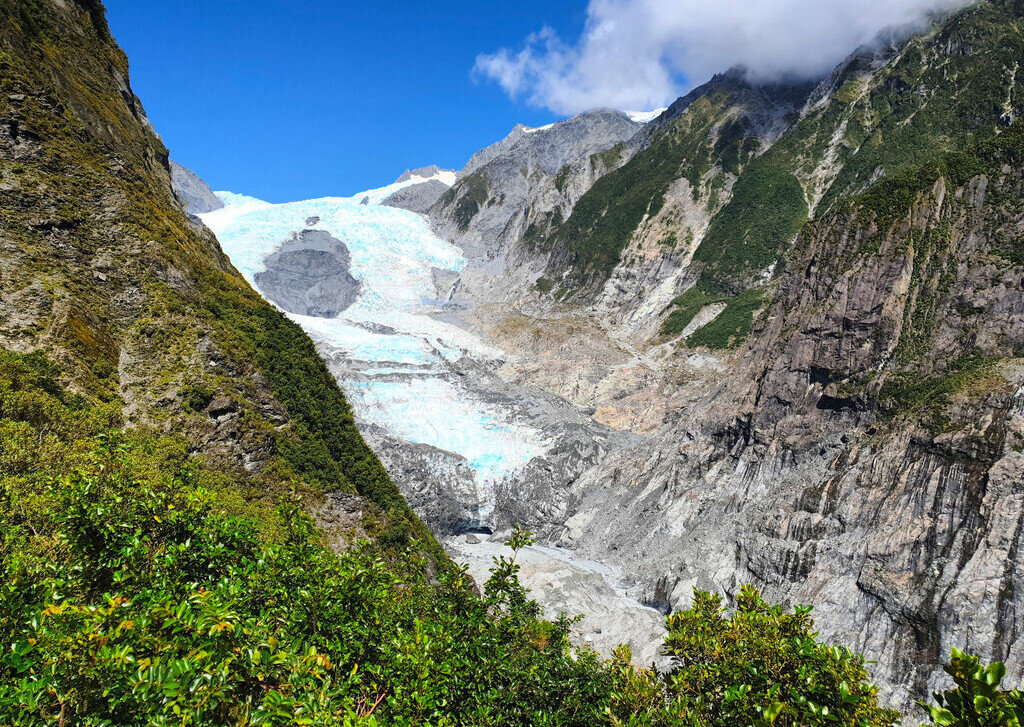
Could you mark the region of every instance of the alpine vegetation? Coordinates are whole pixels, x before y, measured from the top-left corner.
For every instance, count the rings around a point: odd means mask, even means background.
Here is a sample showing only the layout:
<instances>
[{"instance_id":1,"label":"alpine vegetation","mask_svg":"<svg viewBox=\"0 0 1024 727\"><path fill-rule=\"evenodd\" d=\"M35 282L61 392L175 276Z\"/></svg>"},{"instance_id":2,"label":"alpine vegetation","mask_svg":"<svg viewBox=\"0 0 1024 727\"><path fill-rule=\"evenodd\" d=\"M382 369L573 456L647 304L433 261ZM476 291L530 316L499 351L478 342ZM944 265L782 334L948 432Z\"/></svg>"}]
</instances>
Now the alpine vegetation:
<instances>
[{"instance_id":1,"label":"alpine vegetation","mask_svg":"<svg viewBox=\"0 0 1024 727\"><path fill-rule=\"evenodd\" d=\"M1024 57L1024 5L1018 0L693 3L688 0L593 0L579 44L542 30L521 50L479 57L477 72L571 119L512 131L471 156L459 172L422 166L381 188L282 204L212 189L197 175L175 163L145 113L99 0L0 0L0 725L184 725L703 727L1019 727L1024 717L1024 566L1019 545L1024 516L1024 112L1018 76Z\"/></svg>"}]
</instances>

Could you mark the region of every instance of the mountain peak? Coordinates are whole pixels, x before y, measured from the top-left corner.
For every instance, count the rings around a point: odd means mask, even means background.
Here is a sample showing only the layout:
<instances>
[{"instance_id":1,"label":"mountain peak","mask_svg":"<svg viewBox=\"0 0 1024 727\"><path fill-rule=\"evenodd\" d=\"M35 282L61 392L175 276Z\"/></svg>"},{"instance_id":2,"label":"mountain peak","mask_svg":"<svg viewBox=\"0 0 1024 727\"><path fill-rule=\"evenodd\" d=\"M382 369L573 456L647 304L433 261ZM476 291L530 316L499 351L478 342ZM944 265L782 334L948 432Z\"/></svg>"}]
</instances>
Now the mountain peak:
<instances>
[{"instance_id":1,"label":"mountain peak","mask_svg":"<svg viewBox=\"0 0 1024 727\"><path fill-rule=\"evenodd\" d=\"M410 181L414 178L430 179L449 171L443 169L436 165L430 165L406 171L395 181L399 183Z\"/></svg>"}]
</instances>

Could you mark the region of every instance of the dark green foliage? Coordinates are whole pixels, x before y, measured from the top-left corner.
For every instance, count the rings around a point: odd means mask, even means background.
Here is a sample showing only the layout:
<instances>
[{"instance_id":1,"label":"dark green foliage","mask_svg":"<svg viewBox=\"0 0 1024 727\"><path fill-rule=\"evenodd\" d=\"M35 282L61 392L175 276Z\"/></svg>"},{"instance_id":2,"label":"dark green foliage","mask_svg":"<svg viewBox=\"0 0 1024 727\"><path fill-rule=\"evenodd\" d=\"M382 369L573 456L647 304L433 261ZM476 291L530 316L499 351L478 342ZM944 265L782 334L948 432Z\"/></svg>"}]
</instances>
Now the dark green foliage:
<instances>
[{"instance_id":1,"label":"dark green foliage","mask_svg":"<svg viewBox=\"0 0 1024 727\"><path fill-rule=\"evenodd\" d=\"M442 195L437 204L443 207L454 205L453 217L460 231L465 232L472 220L484 205L488 202L490 195L490 179L483 170L478 170L459 181Z\"/></svg>"},{"instance_id":2,"label":"dark green foliage","mask_svg":"<svg viewBox=\"0 0 1024 727\"><path fill-rule=\"evenodd\" d=\"M214 399L216 392L208 385L204 382L188 383L181 391L182 396L187 406L192 410L198 412L204 410Z\"/></svg>"},{"instance_id":3,"label":"dark green foliage","mask_svg":"<svg viewBox=\"0 0 1024 727\"><path fill-rule=\"evenodd\" d=\"M754 316L763 305L764 289L755 288L744 291L728 301L726 309L711 322L696 331L688 340L689 345L702 346L714 349L728 349L737 347L746 340L753 327Z\"/></svg>"},{"instance_id":4,"label":"dark green foliage","mask_svg":"<svg viewBox=\"0 0 1024 727\"><path fill-rule=\"evenodd\" d=\"M852 117L851 134L864 124L864 137L854 139L856 153L843 152L843 168L821 204L826 209L847 195L861 191L880 170L888 177L901 177L905 171L927 163L946 150L964 149L979 140L994 136L1003 122L1003 116L1009 109L1022 107L1019 84L1011 90L1008 74L1024 55L1024 35L1020 33L1019 21L1022 11L1017 3L1003 0L988 0L976 3L952 16L935 35L912 40L882 84L860 101Z\"/></svg>"},{"instance_id":5,"label":"dark green foliage","mask_svg":"<svg viewBox=\"0 0 1024 727\"><path fill-rule=\"evenodd\" d=\"M602 169L606 170L615 167L619 162L625 150L625 144L621 142L605 151L595 154L591 156L591 165L596 169Z\"/></svg>"},{"instance_id":6,"label":"dark green foliage","mask_svg":"<svg viewBox=\"0 0 1024 727\"><path fill-rule=\"evenodd\" d=\"M559 192L563 192L572 172L572 168L568 165L564 165L558 172L555 177L554 182L555 187Z\"/></svg>"},{"instance_id":7,"label":"dark green foliage","mask_svg":"<svg viewBox=\"0 0 1024 727\"><path fill-rule=\"evenodd\" d=\"M744 341L752 330L754 316L764 303L765 288L752 288L734 296L717 292L709 292L702 287L704 280L700 282L672 301L669 308L675 308L665 321L661 330L662 335L679 335L705 306L725 302L727 307L713 320L693 333L686 341L689 345L720 349L736 348Z\"/></svg>"},{"instance_id":8,"label":"dark green foliage","mask_svg":"<svg viewBox=\"0 0 1024 727\"><path fill-rule=\"evenodd\" d=\"M807 218L808 208L801 185L793 174L773 154L767 154L751 162L735 184L731 200L715 217L694 256L694 261L700 265L702 285L707 289L735 293L744 289L752 277L775 262L786 246L796 235Z\"/></svg>"},{"instance_id":9,"label":"dark green foliage","mask_svg":"<svg viewBox=\"0 0 1024 727\"><path fill-rule=\"evenodd\" d=\"M1017 166L1024 160L1024 125L1015 123L994 137L982 140L962 150L954 150L936 154L926 163L906 169L894 176L882 179L867 192L849 199L848 205L853 208L874 213L879 233L886 235L894 224L902 220L922 194L928 192L940 179L944 179L949 190L962 187L979 174L997 175L1003 165Z\"/></svg>"},{"instance_id":10,"label":"dark green foliage","mask_svg":"<svg viewBox=\"0 0 1024 727\"><path fill-rule=\"evenodd\" d=\"M1011 691L1000 689L1000 684L1007 670L1002 662L995 662L986 667L975 657L953 648L950 664L943 668L956 684L955 689L933 694L938 706L922 702L917 703L927 711L931 724L943 727L1020 727L1024 722L1024 695L1018 690Z\"/></svg>"},{"instance_id":11,"label":"dark green foliage","mask_svg":"<svg viewBox=\"0 0 1024 727\"><path fill-rule=\"evenodd\" d=\"M535 287L540 293L545 294L550 293L556 287L554 282L543 277L539 277L535 283Z\"/></svg>"},{"instance_id":12,"label":"dark green foliage","mask_svg":"<svg viewBox=\"0 0 1024 727\"><path fill-rule=\"evenodd\" d=\"M863 659L845 648L820 644L815 638L809 607L798 606L792 614L764 602L757 590L745 585L737 598L735 613L728 619L723 611L721 597L704 592L695 592L693 608L668 618L669 631L665 650L673 658L674 668L669 680L669 690L677 701L684 702L714 725L760 724L807 727L818 725L878 726L895 724L899 714L878 708L876 688L869 682Z\"/></svg>"},{"instance_id":13,"label":"dark green foliage","mask_svg":"<svg viewBox=\"0 0 1024 727\"><path fill-rule=\"evenodd\" d=\"M942 412L948 403L951 396L992 373L996 362L974 352L947 363L938 374L924 375L913 370L898 370L890 374L882 386L878 400L883 411L893 415L915 414L942 428Z\"/></svg>"},{"instance_id":14,"label":"dark green foliage","mask_svg":"<svg viewBox=\"0 0 1024 727\"><path fill-rule=\"evenodd\" d=\"M669 702L661 702L653 678L619 663L616 692L610 710L614 725L682 727L829 727L891 727L899 721L898 713L878 707L876 687L869 682L863 658L841 647L818 643L808 607L798 606L792 613L766 603L755 588L744 586L737 598L735 611L730 618L724 611L720 596L696 590L692 608L669 617L665 650L674 664L665 679Z\"/></svg>"},{"instance_id":15,"label":"dark green foliage","mask_svg":"<svg viewBox=\"0 0 1024 727\"><path fill-rule=\"evenodd\" d=\"M695 285L673 300L669 306L673 311L664 322L661 331L663 335L677 335L683 332L697 314L706 306L727 300L728 296L706 292L699 285Z\"/></svg>"}]
</instances>

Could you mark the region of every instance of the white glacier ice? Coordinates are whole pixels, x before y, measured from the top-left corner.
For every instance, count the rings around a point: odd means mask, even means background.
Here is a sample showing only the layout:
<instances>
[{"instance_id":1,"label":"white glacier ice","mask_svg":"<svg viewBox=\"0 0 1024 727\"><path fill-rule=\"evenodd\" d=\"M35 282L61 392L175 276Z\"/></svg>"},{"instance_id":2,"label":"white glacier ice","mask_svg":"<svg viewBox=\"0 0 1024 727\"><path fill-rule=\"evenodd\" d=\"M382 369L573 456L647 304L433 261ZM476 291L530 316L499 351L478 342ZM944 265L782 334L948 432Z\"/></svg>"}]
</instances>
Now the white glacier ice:
<instances>
[{"instance_id":1,"label":"white glacier ice","mask_svg":"<svg viewBox=\"0 0 1024 727\"><path fill-rule=\"evenodd\" d=\"M379 426L404 441L432 446L464 457L474 472L483 515L493 503L493 489L549 447L539 430L516 420L513 413L483 399L461 383L451 367L464 356L483 362L496 361L503 355L463 329L430 316L443 308L434 281L434 270L459 272L466 264L459 248L435 236L424 219L415 213L379 204L399 188L424 180L414 177L407 181L353 195L275 205L238 194L217 192L226 207L202 216L238 270L256 289L256 275L265 269L264 261L297 231L310 228L324 230L345 244L351 255L350 274L362 283L355 303L335 319L288 314L307 331L330 360L344 359L348 365L333 368L360 421Z\"/></svg>"},{"instance_id":2,"label":"white glacier ice","mask_svg":"<svg viewBox=\"0 0 1024 727\"><path fill-rule=\"evenodd\" d=\"M647 123L654 120L668 109L664 107L648 111L623 111L631 120L637 123Z\"/></svg>"}]
</instances>

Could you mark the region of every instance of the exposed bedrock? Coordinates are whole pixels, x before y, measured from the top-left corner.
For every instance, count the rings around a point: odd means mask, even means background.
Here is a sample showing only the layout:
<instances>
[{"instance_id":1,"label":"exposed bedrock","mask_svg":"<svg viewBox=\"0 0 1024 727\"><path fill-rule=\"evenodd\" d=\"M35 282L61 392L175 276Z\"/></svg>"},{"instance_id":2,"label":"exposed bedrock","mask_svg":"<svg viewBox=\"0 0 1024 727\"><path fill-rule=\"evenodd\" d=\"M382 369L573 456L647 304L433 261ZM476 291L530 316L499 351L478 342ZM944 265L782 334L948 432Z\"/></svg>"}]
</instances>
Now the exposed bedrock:
<instances>
[{"instance_id":1,"label":"exposed bedrock","mask_svg":"<svg viewBox=\"0 0 1024 727\"><path fill-rule=\"evenodd\" d=\"M214 193L205 181L189 169L171 160L170 167L174 192L190 215L198 215L214 211L223 207L223 203Z\"/></svg>"},{"instance_id":2,"label":"exposed bedrock","mask_svg":"<svg viewBox=\"0 0 1024 727\"><path fill-rule=\"evenodd\" d=\"M360 283L349 272L351 261L350 254L345 244L324 230L307 229L296 233L275 252L265 259L266 270L255 275L255 282L263 294L286 311L303 315L330 318L335 317L350 306L358 298Z\"/></svg>"},{"instance_id":3,"label":"exposed bedrock","mask_svg":"<svg viewBox=\"0 0 1024 727\"><path fill-rule=\"evenodd\" d=\"M436 179L431 179L427 181L410 185L390 195L383 201L383 205L404 209L422 214L426 214L434 203L449 189L448 185ZM399 178L400 182L405 180Z\"/></svg>"}]
</instances>

